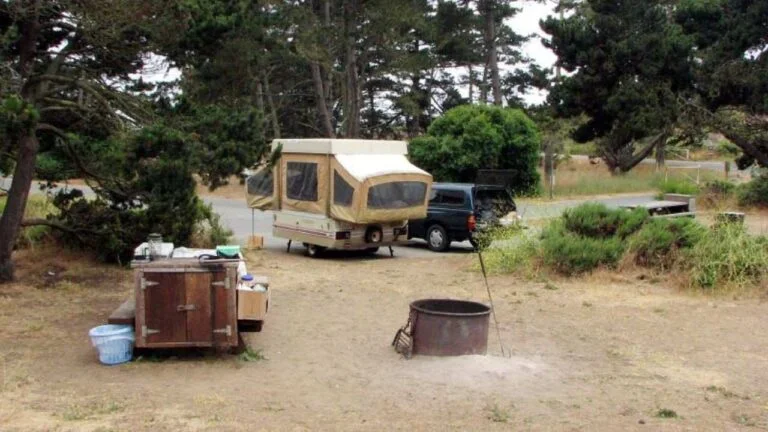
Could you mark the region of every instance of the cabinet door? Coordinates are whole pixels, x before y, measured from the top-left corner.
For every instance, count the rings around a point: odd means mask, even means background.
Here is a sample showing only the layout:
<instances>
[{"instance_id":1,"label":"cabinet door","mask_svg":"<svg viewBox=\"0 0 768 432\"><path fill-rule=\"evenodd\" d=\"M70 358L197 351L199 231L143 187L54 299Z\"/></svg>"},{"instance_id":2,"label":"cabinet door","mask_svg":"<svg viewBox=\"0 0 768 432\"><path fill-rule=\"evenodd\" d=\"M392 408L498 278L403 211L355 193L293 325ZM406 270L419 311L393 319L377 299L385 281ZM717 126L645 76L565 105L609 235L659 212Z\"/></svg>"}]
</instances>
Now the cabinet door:
<instances>
[{"instance_id":1,"label":"cabinet door","mask_svg":"<svg viewBox=\"0 0 768 432\"><path fill-rule=\"evenodd\" d=\"M192 345L201 345L208 346L212 344L213 340L212 304L212 273L206 272L190 272L185 274L186 301L184 306L179 308L185 310L179 313L186 314L187 341Z\"/></svg>"},{"instance_id":2,"label":"cabinet door","mask_svg":"<svg viewBox=\"0 0 768 432\"><path fill-rule=\"evenodd\" d=\"M213 281L211 285L213 290L212 292L213 304L213 335L214 345L221 346L236 346L238 341L237 326L236 299L236 288L237 276L235 268L227 268L226 270L222 269L211 273Z\"/></svg>"},{"instance_id":3,"label":"cabinet door","mask_svg":"<svg viewBox=\"0 0 768 432\"><path fill-rule=\"evenodd\" d=\"M137 343L138 346L172 346L181 344L187 341L187 319L184 313L178 312L178 306L186 303L186 283L184 273L141 272L137 296L137 330L141 344Z\"/></svg>"}]
</instances>

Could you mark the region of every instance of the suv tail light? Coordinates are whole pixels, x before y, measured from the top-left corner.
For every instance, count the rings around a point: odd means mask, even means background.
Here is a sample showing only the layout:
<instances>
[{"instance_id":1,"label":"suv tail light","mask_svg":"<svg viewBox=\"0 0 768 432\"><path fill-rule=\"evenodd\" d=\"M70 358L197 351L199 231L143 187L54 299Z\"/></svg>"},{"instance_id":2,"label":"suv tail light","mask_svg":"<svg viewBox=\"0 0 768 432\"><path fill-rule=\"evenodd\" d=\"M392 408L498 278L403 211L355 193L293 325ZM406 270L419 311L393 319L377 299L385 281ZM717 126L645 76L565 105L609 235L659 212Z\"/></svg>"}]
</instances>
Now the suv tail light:
<instances>
[{"instance_id":1,"label":"suv tail light","mask_svg":"<svg viewBox=\"0 0 768 432\"><path fill-rule=\"evenodd\" d=\"M474 215L470 215L468 218L467 223L467 227L469 231L473 231L476 229L477 223L476 218Z\"/></svg>"}]
</instances>

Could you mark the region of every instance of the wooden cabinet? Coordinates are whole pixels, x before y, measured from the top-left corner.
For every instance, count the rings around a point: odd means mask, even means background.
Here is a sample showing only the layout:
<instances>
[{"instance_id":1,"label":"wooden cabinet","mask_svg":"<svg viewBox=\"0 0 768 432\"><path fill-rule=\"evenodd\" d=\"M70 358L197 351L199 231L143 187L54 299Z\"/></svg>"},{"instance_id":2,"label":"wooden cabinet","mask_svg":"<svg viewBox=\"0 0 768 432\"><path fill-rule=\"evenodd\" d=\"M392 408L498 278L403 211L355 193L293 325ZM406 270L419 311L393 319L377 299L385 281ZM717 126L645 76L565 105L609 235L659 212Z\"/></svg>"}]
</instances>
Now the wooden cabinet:
<instances>
[{"instance_id":1,"label":"wooden cabinet","mask_svg":"<svg viewBox=\"0 0 768 432\"><path fill-rule=\"evenodd\" d=\"M236 296L238 260L222 260L200 261L196 259L173 259L134 264L136 311L135 315L136 347L143 348L206 347L232 347L238 344Z\"/></svg>"}]
</instances>

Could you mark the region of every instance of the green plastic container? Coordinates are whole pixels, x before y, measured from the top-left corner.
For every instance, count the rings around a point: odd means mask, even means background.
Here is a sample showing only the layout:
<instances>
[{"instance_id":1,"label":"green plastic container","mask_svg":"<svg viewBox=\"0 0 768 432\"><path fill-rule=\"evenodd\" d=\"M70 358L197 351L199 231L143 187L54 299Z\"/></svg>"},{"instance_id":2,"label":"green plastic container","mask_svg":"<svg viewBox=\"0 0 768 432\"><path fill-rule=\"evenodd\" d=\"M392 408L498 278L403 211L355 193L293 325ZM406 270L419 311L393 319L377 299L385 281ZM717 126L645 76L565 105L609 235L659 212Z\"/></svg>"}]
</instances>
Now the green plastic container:
<instances>
[{"instance_id":1,"label":"green plastic container","mask_svg":"<svg viewBox=\"0 0 768 432\"><path fill-rule=\"evenodd\" d=\"M224 257L231 258L239 258L240 249L240 245L220 245L216 247L217 255Z\"/></svg>"}]
</instances>

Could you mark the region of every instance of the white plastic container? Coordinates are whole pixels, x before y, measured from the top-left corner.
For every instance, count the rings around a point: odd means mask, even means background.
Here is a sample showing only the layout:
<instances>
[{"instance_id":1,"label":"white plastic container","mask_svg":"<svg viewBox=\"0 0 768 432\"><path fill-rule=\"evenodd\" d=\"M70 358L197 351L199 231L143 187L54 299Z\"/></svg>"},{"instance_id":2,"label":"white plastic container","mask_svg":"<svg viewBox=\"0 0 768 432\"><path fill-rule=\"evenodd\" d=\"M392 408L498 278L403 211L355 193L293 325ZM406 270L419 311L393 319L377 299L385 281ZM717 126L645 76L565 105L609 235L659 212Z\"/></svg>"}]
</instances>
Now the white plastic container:
<instances>
[{"instance_id":1,"label":"white plastic container","mask_svg":"<svg viewBox=\"0 0 768 432\"><path fill-rule=\"evenodd\" d=\"M89 332L92 345L97 349L101 363L108 365L114 365L129 362L132 358L135 339L134 330L132 326L128 325L117 325L110 324L94 327Z\"/></svg>"}]
</instances>

